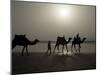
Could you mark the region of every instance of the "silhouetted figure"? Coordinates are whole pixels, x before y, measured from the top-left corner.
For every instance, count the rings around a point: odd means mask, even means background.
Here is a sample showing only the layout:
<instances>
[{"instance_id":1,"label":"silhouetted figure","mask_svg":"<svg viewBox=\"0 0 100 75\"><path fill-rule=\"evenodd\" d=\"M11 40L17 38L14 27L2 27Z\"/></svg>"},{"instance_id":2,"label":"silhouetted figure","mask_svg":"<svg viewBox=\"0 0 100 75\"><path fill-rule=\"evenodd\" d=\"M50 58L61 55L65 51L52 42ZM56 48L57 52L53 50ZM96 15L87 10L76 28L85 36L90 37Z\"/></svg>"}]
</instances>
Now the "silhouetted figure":
<instances>
[{"instance_id":1,"label":"silhouetted figure","mask_svg":"<svg viewBox=\"0 0 100 75\"><path fill-rule=\"evenodd\" d=\"M26 47L26 51L27 55L29 55L28 50L28 45L34 45L38 42L40 41L37 39L36 39L33 41L28 40L25 35L15 35L14 39L12 41L12 49L16 47L16 45L23 46L24 46L22 50L22 56L25 49Z\"/></svg>"},{"instance_id":2,"label":"silhouetted figure","mask_svg":"<svg viewBox=\"0 0 100 75\"><path fill-rule=\"evenodd\" d=\"M77 41L80 41L81 39L79 35L79 33L76 35Z\"/></svg>"},{"instance_id":3,"label":"silhouetted figure","mask_svg":"<svg viewBox=\"0 0 100 75\"><path fill-rule=\"evenodd\" d=\"M79 37L79 32L76 36L75 38L74 36L72 43L71 50L73 53L73 49L72 51L73 45L77 53L76 45L78 45L78 50L80 55L81 42L82 43L86 40L85 36L81 41L80 35Z\"/></svg>"},{"instance_id":4,"label":"silhouetted figure","mask_svg":"<svg viewBox=\"0 0 100 75\"><path fill-rule=\"evenodd\" d=\"M65 46L68 53L68 49L67 45L71 40L73 38L69 38L68 41L66 41L65 36L61 37L58 36L57 39L55 46L54 51L55 52L56 47L57 49L60 53L59 49L59 45L62 45L62 54L63 52L64 46Z\"/></svg>"},{"instance_id":5,"label":"silhouetted figure","mask_svg":"<svg viewBox=\"0 0 100 75\"><path fill-rule=\"evenodd\" d=\"M51 54L51 41L48 41L48 48L47 53Z\"/></svg>"}]
</instances>

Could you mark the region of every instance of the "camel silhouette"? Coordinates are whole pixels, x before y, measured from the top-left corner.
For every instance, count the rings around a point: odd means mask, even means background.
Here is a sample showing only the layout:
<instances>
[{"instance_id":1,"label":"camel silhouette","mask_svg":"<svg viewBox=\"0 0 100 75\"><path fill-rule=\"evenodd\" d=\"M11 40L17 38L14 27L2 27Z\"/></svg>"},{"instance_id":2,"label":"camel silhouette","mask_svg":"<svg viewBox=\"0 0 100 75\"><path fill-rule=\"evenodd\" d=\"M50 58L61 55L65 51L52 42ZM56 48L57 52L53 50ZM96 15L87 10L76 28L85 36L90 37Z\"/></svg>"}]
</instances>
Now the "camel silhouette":
<instances>
[{"instance_id":1,"label":"camel silhouette","mask_svg":"<svg viewBox=\"0 0 100 75\"><path fill-rule=\"evenodd\" d=\"M67 44L71 41L72 37L71 39L69 36L68 41L66 41L65 36L61 37L58 36L57 39L54 49L54 52L52 53L56 53L55 52L56 47L57 49L60 53L59 49L59 45L62 45L62 54L63 52L64 46L65 46L68 53L68 49Z\"/></svg>"},{"instance_id":2,"label":"camel silhouette","mask_svg":"<svg viewBox=\"0 0 100 75\"><path fill-rule=\"evenodd\" d=\"M34 45L38 42L40 41L37 39L36 39L33 41L28 40L26 37L26 35L15 35L14 39L12 41L12 49L16 47L16 45L20 46L24 46L22 50L22 55L23 57L23 53L26 47L26 51L27 55L29 55L28 50L28 45Z\"/></svg>"},{"instance_id":3,"label":"camel silhouette","mask_svg":"<svg viewBox=\"0 0 100 75\"><path fill-rule=\"evenodd\" d=\"M81 44L84 43L84 42L86 39L84 36L82 40L79 35L78 33L77 36L73 38L72 45L71 46L71 50L73 53L73 46L77 53L76 45L78 45L78 50L80 55L80 52Z\"/></svg>"}]
</instances>

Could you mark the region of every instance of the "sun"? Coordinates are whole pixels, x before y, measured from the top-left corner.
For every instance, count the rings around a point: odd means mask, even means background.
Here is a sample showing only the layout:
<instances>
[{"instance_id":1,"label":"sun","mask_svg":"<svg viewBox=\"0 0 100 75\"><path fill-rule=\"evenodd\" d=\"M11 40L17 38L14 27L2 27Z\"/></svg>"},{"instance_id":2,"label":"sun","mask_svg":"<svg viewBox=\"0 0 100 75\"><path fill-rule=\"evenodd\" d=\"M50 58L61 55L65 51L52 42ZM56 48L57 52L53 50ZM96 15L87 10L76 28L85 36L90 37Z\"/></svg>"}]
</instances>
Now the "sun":
<instances>
[{"instance_id":1,"label":"sun","mask_svg":"<svg viewBox=\"0 0 100 75\"><path fill-rule=\"evenodd\" d=\"M69 9L65 9L67 8L62 6L60 8L59 6L58 12L58 16L61 18L65 18L70 16L70 14Z\"/></svg>"},{"instance_id":2,"label":"sun","mask_svg":"<svg viewBox=\"0 0 100 75\"><path fill-rule=\"evenodd\" d=\"M59 10L59 16L64 17L67 15L68 15L66 10L63 8Z\"/></svg>"}]
</instances>

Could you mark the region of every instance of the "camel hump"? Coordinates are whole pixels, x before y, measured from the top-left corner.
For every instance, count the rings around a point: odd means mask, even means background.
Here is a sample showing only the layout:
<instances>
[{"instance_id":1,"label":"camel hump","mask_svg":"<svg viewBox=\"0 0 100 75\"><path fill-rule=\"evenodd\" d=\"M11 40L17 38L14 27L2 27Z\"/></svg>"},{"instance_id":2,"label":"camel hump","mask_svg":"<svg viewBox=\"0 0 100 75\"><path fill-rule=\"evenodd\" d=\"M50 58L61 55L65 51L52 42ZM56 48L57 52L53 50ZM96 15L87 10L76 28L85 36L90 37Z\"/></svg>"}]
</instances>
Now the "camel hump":
<instances>
[{"instance_id":1,"label":"camel hump","mask_svg":"<svg viewBox=\"0 0 100 75\"><path fill-rule=\"evenodd\" d=\"M61 39L65 39L64 35L63 37L61 37L57 36L59 37L56 38Z\"/></svg>"},{"instance_id":2,"label":"camel hump","mask_svg":"<svg viewBox=\"0 0 100 75\"><path fill-rule=\"evenodd\" d=\"M27 36L25 35L15 35L15 38L25 38Z\"/></svg>"},{"instance_id":3,"label":"camel hump","mask_svg":"<svg viewBox=\"0 0 100 75\"><path fill-rule=\"evenodd\" d=\"M26 35L15 35L14 40L19 41L27 40L26 39Z\"/></svg>"},{"instance_id":4,"label":"camel hump","mask_svg":"<svg viewBox=\"0 0 100 75\"><path fill-rule=\"evenodd\" d=\"M15 38L25 38L27 36L25 35L15 35Z\"/></svg>"},{"instance_id":5,"label":"camel hump","mask_svg":"<svg viewBox=\"0 0 100 75\"><path fill-rule=\"evenodd\" d=\"M57 42L60 42L58 43L62 42L66 42L65 37L59 37L58 35L57 40Z\"/></svg>"}]
</instances>

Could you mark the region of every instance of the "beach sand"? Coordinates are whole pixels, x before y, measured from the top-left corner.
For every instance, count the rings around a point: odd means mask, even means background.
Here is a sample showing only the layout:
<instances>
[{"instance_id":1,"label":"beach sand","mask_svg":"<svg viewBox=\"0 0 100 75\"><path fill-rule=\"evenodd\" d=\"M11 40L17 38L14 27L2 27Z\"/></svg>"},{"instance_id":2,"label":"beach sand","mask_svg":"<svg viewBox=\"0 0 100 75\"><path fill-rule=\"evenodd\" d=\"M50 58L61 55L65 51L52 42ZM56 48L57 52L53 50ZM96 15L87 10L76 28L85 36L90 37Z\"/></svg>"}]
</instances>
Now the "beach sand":
<instances>
[{"instance_id":1,"label":"beach sand","mask_svg":"<svg viewBox=\"0 0 100 75\"><path fill-rule=\"evenodd\" d=\"M67 55L69 54L66 55L58 54L56 50L56 53L54 54L49 55L45 53L46 49L46 45L47 45L46 43L43 47L43 44L35 46L34 45L32 49L29 46L29 56L27 56L25 52L24 56L21 56L21 52L20 50L22 49L18 49L19 50L17 53L17 50L14 50L12 53L12 74L20 74L35 73L50 72L66 71L82 70L95 69L96 69L96 50L95 50L96 48L95 43L88 43L87 45L87 43L83 45L82 44L81 53L80 55L76 54L71 54ZM70 46L68 46L69 48L69 52L70 50ZM33 48L34 51L32 51ZM18 48L14 48L16 49ZM54 49L54 46L53 47ZM41 50L38 50L39 49Z\"/></svg>"},{"instance_id":2,"label":"beach sand","mask_svg":"<svg viewBox=\"0 0 100 75\"><path fill-rule=\"evenodd\" d=\"M53 55L48 55L44 53L30 53L30 55L28 56L26 55L22 56L18 53L13 53L12 60L12 73L15 74L20 74L29 73L33 73L48 72L52 72L61 71L65 71L80 70L91 69L95 69L96 67L96 55L94 54L86 54L74 55L70 56L66 55L55 55L57 54Z\"/></svg>"}]
</instances>

